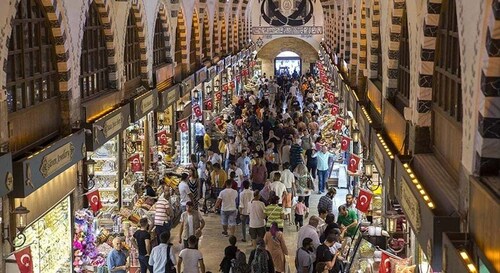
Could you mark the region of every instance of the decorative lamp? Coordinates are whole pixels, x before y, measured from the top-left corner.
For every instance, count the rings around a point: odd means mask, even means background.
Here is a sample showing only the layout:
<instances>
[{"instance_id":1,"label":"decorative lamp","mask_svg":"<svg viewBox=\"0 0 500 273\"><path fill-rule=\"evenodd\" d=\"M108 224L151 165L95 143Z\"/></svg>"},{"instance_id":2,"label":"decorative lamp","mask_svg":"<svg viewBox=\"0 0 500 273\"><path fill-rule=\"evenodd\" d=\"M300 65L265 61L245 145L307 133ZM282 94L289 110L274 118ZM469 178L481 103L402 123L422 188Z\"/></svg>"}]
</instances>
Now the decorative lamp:
<instances>
[{"instance_id":1,"label":"decorative lamp","mask_svg":"<svg viewBox=\"0 0 500 273\"><path fill-rule=\"evenodd\" d=\"M16 225L17 233L16 237L18 244L15 243L10 237L10 230L9 226L2 223L2 227L3 235L2 233L3 240L8 242L12 248L18 248L24 245L26 241L26 235L23 233L27 225L27 214L31 212L25 207L21 204L12 211L10 213L15 216Z\"/></svg>"},{"instance_id":2,"label":"decorative lamp","mask_svg":"<svg viewBox=\"0 0 500 273\"><path fill-rule=\"evenodd\" d=\"M355 143L359 142L360 136L360 130L356 128L352 130L352 138L353 142L357 142Z\"/></svg>"},{"instance_id":3,"label":"decorative lamp","mask_svg":"<svg viewBox=\"0 0 500 273\"><path fill-rule=\"evenodd\" d=\"M133 142L137 142L139 133L137 129L135 128L131 130L130 133L130 141Z\"/></svg>"},{"instance_id":4,"label":"decorative lamp","mask_svg":"<svg viewBox=\"0 0 500 273\"><path fill-rule=\"evenodd\" d=\"M373 174L373 162L371 160L367 159L366 159L362 161L364 161L364 166L365 176L369 178L371 178Z\"/></svg>"}]
</instances>

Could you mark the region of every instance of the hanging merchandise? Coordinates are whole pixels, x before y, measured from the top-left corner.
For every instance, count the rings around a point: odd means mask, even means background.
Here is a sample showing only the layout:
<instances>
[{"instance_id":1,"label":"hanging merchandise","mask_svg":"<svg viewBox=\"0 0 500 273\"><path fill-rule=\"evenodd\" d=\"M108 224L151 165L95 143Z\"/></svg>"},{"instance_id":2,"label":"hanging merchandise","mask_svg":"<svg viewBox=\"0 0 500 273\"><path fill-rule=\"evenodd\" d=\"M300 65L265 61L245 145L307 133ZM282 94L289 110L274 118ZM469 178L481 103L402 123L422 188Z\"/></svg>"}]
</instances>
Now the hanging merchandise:
<instances>
[{"instance_id":1,"label":"hanging merchandise","mask_svg":"<svg viewBox=\"0 0 500 273\"><path fill-rule=\"evenodd\" d=\"M198 105L194 105L192 110L194 114L196 117L200 117L203 116L203 113L201 109L200 105L196 104Z\"/></svg>"},{"instance_id":2,"label":"hanging merchandise","mask_svg":"<svg viewBox=\"0 0 500 273\"><path fill-rule=\"evenodd\" d=\"M189 130L188 123L188 119L190 118L183 118L185 119L180 120L177 122L178 126L182 133L184 133L188 131Z\"/></svg>"},{"instance_id":3,"label":"hanging merchandise","mask_svg":"<svg viewBox=\"0 0 500 273\"><path fill-rule=\"evenodd\" d=\"M73 248L74 253L73 258L74 272L79 273L84 272L84 270L99 266L103 266L106 262L105 258L101 255L97 249L94 225L94 216L92 211L85 209L75 211L74 229Z\"/></svg>"},{"instance_id":4,"label":"hanging merchandise","mask_svg":"<svg viewBox=\"0 0 500 273\"><path fill-rule=\"evenodd\" d=\"M204 109L207 110L212 110L213 108L212 100L213 99L209 98L205 100L204 103Z\"/></svg>"}]
</instances>

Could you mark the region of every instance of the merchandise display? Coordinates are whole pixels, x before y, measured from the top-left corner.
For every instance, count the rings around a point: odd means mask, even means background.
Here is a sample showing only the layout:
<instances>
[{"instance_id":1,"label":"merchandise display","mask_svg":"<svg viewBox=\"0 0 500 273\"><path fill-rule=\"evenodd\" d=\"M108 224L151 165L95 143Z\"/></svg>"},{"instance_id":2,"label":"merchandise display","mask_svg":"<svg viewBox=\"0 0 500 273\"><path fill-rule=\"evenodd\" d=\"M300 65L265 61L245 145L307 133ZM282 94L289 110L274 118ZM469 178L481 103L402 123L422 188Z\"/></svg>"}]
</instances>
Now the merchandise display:
<instances>
[{"instance_id":1,"label":"merchandise display","mask_svg":"<svg viewBox=\"0 0 500 273\"><path fill-rule=\"evenodd\" d=\"M110 208L118 209L118 203L119 195L118 197L119 185L118 175L119 153L119 146L118 135L104 144L93 152L87 152L87 158L92 159L96 161L96 165L94 166L95 172L93 179L95 188L99 190L102 205L105 209Z\"/></svg>"},{"instance_id":2,"label":"merchandise display","mask_svg":"<svg viewBox=\"0 0 500 273\"><path fill-rule=\"evenodd\" d=\"M29 245L31 249L34 273L63 273L72 272L72 246L71 223L72 223L71 214L70 197L67 197L44 215L27 227L24 231L26 238L26 242L15 250L19 250ZM20 244L16 240L15 244Z\"/></svg>"},{"instance_id":3,"label":"merchandise display","mask_svg":"<svg viewBox=\"0 0 500 273\"><path fill-rule=\"evenodd\" d=\"M93 212L87 209L82 209L75 212L74 235L73 242L74 256L73 261L74 271L78 273L93 267L96 266L103 266L106 262L104 257L100 254L96 247L96 237L94 227L94 217Z\"/></svg>"}]
</instances>

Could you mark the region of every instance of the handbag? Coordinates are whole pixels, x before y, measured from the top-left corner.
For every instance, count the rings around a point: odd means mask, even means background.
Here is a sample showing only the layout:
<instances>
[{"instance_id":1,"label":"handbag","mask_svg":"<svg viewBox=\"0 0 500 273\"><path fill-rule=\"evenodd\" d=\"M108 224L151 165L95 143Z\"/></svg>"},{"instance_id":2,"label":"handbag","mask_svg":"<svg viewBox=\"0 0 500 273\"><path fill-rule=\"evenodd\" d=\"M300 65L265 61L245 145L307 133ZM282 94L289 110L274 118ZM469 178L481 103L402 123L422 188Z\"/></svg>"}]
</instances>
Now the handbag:
<instances>
[{"instance_id":1,"label":"handbag","mask_svg":"<svg viewBox=\"0 0 500 273\"><path fill-rule=\"evenodd\" d=\"M171 245L168 245L167 248L167 260L165 268L165 273L176 273L176 269L175 266L172 261L170 257Z\"/></svg>"}]
</instances>

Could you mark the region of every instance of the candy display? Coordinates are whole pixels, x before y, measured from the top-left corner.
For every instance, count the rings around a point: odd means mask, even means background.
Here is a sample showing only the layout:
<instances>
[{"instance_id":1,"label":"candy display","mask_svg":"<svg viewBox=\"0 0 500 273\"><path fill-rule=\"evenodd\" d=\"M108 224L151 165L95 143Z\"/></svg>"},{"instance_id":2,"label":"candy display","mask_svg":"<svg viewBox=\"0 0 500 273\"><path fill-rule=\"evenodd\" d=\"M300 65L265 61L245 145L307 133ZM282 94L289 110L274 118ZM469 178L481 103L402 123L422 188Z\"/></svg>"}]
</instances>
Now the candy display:
<instances>
[{"instance_id":1,"label":"candy display","mask_svg":"<svg viewBox=\"0 0 500 273\"><path fill-rule=\"evenodd\" d=\"M75 212L74 235L73 242L74 256L73 263L74 271L78 273L80 272L84 272L85 268L89 266L103 266L105 263L105 257L98 251L96 244L96 235L93 227L94 217L93 212L87 209L82 209Z\"/></svg>"}]
</instances>

